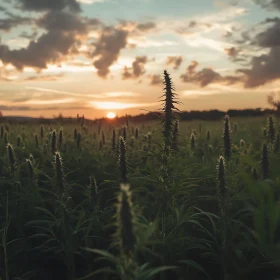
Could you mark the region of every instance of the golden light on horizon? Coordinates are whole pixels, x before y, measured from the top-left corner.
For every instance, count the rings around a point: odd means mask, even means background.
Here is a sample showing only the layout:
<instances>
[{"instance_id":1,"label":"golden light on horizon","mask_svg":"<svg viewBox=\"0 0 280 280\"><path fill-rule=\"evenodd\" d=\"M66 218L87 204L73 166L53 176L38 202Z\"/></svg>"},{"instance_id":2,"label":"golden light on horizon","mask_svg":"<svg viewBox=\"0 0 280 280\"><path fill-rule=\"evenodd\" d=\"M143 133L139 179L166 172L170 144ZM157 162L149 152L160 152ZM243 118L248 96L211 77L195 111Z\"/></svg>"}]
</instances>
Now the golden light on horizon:
<instances>
[{"instance_id":1,"label":"golden light on horizon","mask_svg":"<svg viewBox=\"0 0 280 280\"><path fill-rule=\"evenodd\" d=\"M108 112L107 114L107 118L112 119L114 119L116 116L117 115L113 112Z\"/></svg>"}]
</instances>

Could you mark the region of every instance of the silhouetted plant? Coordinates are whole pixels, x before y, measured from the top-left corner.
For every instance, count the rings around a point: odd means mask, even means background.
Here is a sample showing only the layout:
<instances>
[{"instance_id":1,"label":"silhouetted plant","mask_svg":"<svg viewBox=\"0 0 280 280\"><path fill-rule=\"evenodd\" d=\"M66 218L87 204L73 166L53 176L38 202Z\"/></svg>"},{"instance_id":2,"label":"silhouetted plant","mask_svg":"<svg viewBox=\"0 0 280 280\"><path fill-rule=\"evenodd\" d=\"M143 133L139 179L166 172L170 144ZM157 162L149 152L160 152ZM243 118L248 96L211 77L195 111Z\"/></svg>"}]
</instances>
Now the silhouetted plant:
<instances>
[{"instance_id":1,"label":"silhouetted plant","mask_svg":"<svg viewBox=\"0 0 280 280\"><path fill-rule=\"evenodd\" d=\"M272 116L269 116L268 119L268 125L267 123L268 129L268 135L270 139L271 145L274 142L275 138L275 134L274 121Z\"/></svg>"},{"instance_id":2,"label":"silhouetted plant","mask_svg":"<svg viewBox=\"0 0 280 280\"><path fill-rule=\"evenodd\" d=\"M44 137L44 129L42 125L40 128L40 134L42 140Z\"/></svg>"},{"instance_id":3,"label":"silhouetted plant","mask_svg":"<svg viewBox=\"0 0 280 280\"><path fill-rule=\"evenodd\" d=\"M191 139L190 137L191 143L191 149L194 150L196 145L196 137L193 131L191 134Z\"/></svg>"},{"instance_id":4,"label":"silhouetted plant","mask_svg":"<svg viewBox=\"0 0 280 280\"><path fill-rule=\"evenodd\" d=\"M230 129L229 117L227 114L224 119L224 129L223 133L224 145L224 155L226 159L229 159L231 156L231 146Z\"/></svg>"},{"instance_id":5,"label":"silhouetted plant","mask_svg":"<svg viewBox=\"0 0 280 280\"><path fill-rule=\"evenodd\" d=\"M120 136L119 141L119 154L118 161L120 169L121 178L121 182L123 183L127 183L128 166L127 163L126 151L127 147L126 146L126 142L123 137Z\"/></svg>"},{"instance_id":6,"label":"silhouetted plant","mask_svg":"<svg viewBox=\"0 0 280 280\"><path fill-rule=\"evenodd\" d=\"M266 144L264 143L262 147L262 152L261 163L263 179L267 179L269 174L269 162L268 149Z\"/></svg>"},{"instance_id":7,"label":"silhouetted plant","mask_svg":"<svg viewBox=\"0 0 280 280\"><path fill-rule=\"evenodd\" d=\"M174 124L173 132L172 141L172 149L174 150L178 150L179 148L178 149L178 144L179 128L179 123L177 119Z\"/></svg>"},{"instance_id":8,"label":"silhouetted plant","mask_svg":"<svg viewBox=\"0 0 280 280\"><path fill-rule=\"evenodd\" d=\"M55 129L54 131L52 131L51 145L52 149L52 152L54 155L57 150L57 137Z\"/></svg>"},{"instance_id":9,"label":"silhouetted plant","mask_svg":"<svg viewBox=\"0 0 280 280\"><path fill-rule=\"evenodd\" d=\"M116 147L116 133L115 129L113 129L112 136L112 150L115 151Z\"/></svg>"},{"instance_id":10,"label":"silhouetted plant","mask_svg":"<svg viewBox=\"0 0 280 280\"><path fill-rule=\"evenodd\" d=\"M138 126L135 130L135 138L138 139L139 135L139 130Z\"/></svg>"},{"instance_id":11,"label":"silhouetted plant","mask_svg":"<svg viewBox=\"0 0 280 280\"><path fill-rule=\"evenodd\" d=\"M218 202L220 213L220 230L221 242L220 253L221 275L221 279L226 279L226 269L225 256L227 244L227 235L226 214L226 183L225 166L226 168L225 159L221 156L220 156L217 167L218 195Z\"/></svg>"},{"instance_id":12,"label":"silhouetted plant","mask_svg":"<svg viewBox=\"0 0 280 280\"><path fill-rule=\"evenodd\" d=\"M211 135L209 129L207 132L207 141L210 141Z\"/></svg>"},{"instance_id":13,"label":"silhouetted plant","mask_svg":"<svg viewBox=\"0 0 280 280\"><path fill-rule=\"evenodd\" d=\"M20 135L18 135L17 138L17 147L21 147L22 140Z\"/></svg>"},{"instance_id":14,"label":"silhouetted plant","mask_svg":"<svg viewBox=\"0 0 280 280\"><path fill-rule=\"evenodd\" d=\"M57 183L60 188L60 191L63 191L64 189L64 176L63 165L61 156L59 152L55 152L55 165L56 177Z\"/></svg>"},{"instance_id":15,"label":"silhouetted plant","mask_svg":"<svg viewBox=\"0 0 280 280\"><path fill-rule=\"evenodd\" d=\"M165 69L164 74L164 85L165 85L163 97L163 109L164 115L162 121L162 129L164 144L164 150L166 157L167 155L168 157L170 148L171 148L172 142L173 131L175 118L173 110L179 110L174 105L179 103L175 100L175 94L173 91L175 90L171 79L169 74Z\"/></svg>"},{"instance_id":16,"label":"silhouetted plant","mask_svg":"<svg viewBox=\"0 0 280 280\"><path fill-rule=\"evenodd\" d=\"M39 141L37 133L35 136L35 145L38 150L39 147Z\"/></svg>"},{"instance_id":17,"label":"silhouetted plant","mask_svg":"<svg viewBox=\"0 0 280 280\"><path fill-rule=\"evenodd\" d=\"M59 146L59 150L61 150L63 142L63 129L61 126L59 133L58 142Z\"/></svg>"},{"instance_id":18,"label":"silhouetted plant","mask_svg":"<svg viewBox=\"0 0 280 280\"><path fill-rule=\"evenodd\" d=\"M122 130L122 135L124 140L126 141L127 137L127 130L125 126L124 126Z\"/></svg>"},{"instance_id":19,"label":"silhouetted plant","mask_svg":"<svg viewBox=\"0 0 280 280\"><path fill-rule=\"evenodd\" d=\"M120 188L120 193L118 197L117 212L117 237L119 241L121 251L124 255L129 256L133 254L136 244L136 236L134 230L134 216L131 198L131 193L129 185L124 185L122 184Z\"/></svg>"},{"instance_id":20,"label":"silhouetted plant","mask_svg":"<svg viewBox=\"0 0 280 280\"><path fill-rule=\"evenodd\" d=\"M15 157L14 150L11 144L9 143L7 144L8 158L10 167L12 175L14 174L15 170L15 166L16 162Z\"/></svg>"}]
</instances>

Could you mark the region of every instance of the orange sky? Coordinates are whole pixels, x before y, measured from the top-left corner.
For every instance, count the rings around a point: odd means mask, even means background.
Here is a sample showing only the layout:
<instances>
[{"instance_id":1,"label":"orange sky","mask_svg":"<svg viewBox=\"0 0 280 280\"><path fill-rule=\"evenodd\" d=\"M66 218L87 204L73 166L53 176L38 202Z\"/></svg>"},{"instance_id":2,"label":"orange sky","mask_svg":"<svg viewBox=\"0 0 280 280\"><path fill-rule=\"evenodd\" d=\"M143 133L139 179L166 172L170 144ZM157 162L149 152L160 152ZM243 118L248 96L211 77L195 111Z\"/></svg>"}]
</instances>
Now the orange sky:
<instances>
[{"instance_id":1,"label":"orange sky","mask_svg":"<svg viewBox=\"0 0 280 280\"><path fill-rule=\"evenodd\" d=\"M267 95L280 89L280 69L279 65L280 51L279 29L280 21L276 17L279 13L278 1L270 1L266 7L261 6L257 0L239 1L196 0L178 0L175 6L163 0L58 0L52 4L48 1L24 0L18 6L18 0L14 0L0 4L0 109L4 115L38 116L51 117L60 113L66 116L84 115L88 118L104 117L110 110L120 116L126 114L139 114L158 109L160 105L158 99L162 93L162 70L167 69L173 79L177 94L182 104L180 110L234 109L268 107Z\"/></svg>"}]
</instances>

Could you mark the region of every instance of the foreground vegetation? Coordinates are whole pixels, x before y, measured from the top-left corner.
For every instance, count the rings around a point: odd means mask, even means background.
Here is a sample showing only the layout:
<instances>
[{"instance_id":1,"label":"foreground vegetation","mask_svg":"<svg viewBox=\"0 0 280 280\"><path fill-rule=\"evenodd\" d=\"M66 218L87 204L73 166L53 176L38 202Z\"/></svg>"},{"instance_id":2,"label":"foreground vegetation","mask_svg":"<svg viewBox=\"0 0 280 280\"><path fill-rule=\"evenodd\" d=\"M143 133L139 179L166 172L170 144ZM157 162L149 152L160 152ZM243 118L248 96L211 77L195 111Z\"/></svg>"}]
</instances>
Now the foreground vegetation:
<instances>
[{"instance_id":1,"label":"foreground vegetation","mask_svg":"<svg viewBox=\"0 0 280 280\"><path fill-rule=\"evenodd\" d=\"M272 117L263 118L240 119L227 117L213 123L205 121L179 122L176 118L176 101L169 75L165 71L164 76L163 115L156 123L133 123L127 118L124 124L109 122L96 124L79 117L75 126L59 122L54 126L2 124L0 134L0 275L2 280L15 279L120 279L127 280L162 279L275 279L280 276L280 193L279 170L280 163L278 121Z\"/></svg>"}]
</instances>

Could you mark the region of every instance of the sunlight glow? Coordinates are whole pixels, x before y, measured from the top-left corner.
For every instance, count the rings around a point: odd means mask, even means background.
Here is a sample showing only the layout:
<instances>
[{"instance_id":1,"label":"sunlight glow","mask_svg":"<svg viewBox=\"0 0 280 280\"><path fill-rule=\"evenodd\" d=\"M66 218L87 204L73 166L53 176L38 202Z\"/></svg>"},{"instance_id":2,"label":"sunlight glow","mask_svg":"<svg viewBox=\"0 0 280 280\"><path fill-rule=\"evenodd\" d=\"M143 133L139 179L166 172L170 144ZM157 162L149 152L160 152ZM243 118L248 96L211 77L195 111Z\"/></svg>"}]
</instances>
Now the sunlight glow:
<instances>
[{"instance_id":1,"label":"sunlight glow","mask_svg":"<svg viewBox=\"0 0 280 280\"><path fill-rule=\"evenodd\" d=\"M107 114L107 118L112 119L114 119L116 116L117 115L113 112L108 112Z\"/></svg>"}]
</instances>

